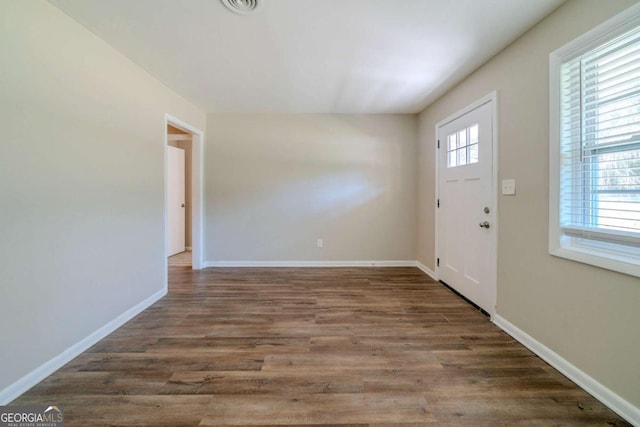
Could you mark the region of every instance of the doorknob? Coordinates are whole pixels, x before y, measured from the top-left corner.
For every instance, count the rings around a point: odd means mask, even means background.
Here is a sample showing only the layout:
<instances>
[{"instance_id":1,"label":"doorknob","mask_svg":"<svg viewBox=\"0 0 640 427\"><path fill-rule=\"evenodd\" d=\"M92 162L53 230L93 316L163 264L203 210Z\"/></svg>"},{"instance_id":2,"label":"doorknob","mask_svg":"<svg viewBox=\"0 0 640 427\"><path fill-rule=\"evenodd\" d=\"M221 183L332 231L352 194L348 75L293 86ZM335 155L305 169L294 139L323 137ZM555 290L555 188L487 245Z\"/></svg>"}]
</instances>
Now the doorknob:
<instances>
[{"instance_id":1,"label":"doorknob","mask_svg":"<svg viewBox=\"0 0 640 427\"><path fill-rule=\"evenodd\" d=\"M184 202L182 205L181 203L181 207L184 208L185 206Z\"/></svg>"},{"instance_id":2,"label":"doorknob","mask_svg":"<svg viewBox=\"0 0 640 427\"><path fill-rule=\"evenodd\" d=\"M478 225L482 228L485 228L489 229L490 227L490 223L487 221L483 221L485 222L482 222Z\"/></svg>"}]
</instances>

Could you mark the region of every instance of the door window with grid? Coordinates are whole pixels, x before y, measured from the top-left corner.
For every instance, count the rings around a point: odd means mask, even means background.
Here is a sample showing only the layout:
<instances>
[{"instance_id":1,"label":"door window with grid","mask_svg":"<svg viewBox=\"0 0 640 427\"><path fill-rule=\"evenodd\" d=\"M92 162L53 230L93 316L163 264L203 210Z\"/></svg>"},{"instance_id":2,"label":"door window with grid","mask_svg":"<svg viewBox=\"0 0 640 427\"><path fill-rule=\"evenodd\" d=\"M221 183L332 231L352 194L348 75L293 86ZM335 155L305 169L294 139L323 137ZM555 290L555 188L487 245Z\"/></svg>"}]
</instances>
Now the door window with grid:
<instances>
[{"instance_id":1,"label":"door window with grid","mask_svg":"<svg viewBox=\"0 0 640 427\"><path fill-rule=\"evenodd\" d=\"M478 124L474 124L474 125L455 132L447 136L447 168L455 167L470 164L478 163Z\"/></svg>"}]
</instances>

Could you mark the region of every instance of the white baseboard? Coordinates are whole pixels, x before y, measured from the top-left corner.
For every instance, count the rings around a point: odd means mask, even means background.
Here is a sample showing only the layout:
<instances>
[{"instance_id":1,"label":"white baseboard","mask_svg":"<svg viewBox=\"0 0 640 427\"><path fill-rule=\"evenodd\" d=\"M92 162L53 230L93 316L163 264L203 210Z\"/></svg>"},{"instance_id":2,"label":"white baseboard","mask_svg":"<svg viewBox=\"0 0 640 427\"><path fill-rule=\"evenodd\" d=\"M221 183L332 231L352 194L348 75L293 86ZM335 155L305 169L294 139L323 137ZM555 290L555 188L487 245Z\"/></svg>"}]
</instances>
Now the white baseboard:
<instances>
[{"instance_id":1,"label":"white baseboard","mask_svg":"<svg viewBox=\"0 0 640 427\"><path fill-rule=\"evenodd\" d=\"M205 261L205 267L415 267L417 262L408 260L387 260L375 261L370 261Z\"/></svg>"},{"instance_id":2,"label":"white baseboard","mask_svg":"<svg viewBox=\"0 0 640 427\"><path fill-rule=\"evenodd\" d=\"M415 264L417 268L418 268L433 279L437 281L437 280L435 272L430 269L419 261L416 261Z\"/></svg>"},{"instance_id":3,"label":"white baseboard","mask_svg":"<svg viewBox=\"0 0 640 427\"><path fill-rule=\"evenodd\" d=\"M620 396L572 364L561 356L520 329L496 313L492 319L495 324L511 336L533 352L605 405L632 424L640 427L640 409L624 399Z\"/></svg>"},{"instance_id":4,"label":"white baseboard","mask_svg":"<svg viewBox=\"0 0 640 427\"><path fill-rule=\"evenodd\" d=\"M126 311L114 319L86 337L35 369L4 389L0 391L0 405L7 405L22 394L89 348L127 322L168 293L166 289L162 289Z\"/></svg>"}]
</instances>

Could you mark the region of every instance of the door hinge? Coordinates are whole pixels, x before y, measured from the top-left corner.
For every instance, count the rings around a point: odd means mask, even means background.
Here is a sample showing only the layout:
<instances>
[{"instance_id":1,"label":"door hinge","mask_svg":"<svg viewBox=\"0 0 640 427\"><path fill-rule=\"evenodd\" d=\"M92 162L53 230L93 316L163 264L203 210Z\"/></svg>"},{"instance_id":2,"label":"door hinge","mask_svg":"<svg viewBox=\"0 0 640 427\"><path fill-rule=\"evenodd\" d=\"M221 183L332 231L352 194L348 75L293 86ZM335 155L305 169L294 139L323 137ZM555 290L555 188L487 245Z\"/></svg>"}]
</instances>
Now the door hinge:
<instances>
[{"instance_id":1,"label":"door hinge","mask_svg":"<svg viewBox=\"0 0 640 427\"><path fill-rule=\"evenodd\" d=\"M441 200L437 199L437 206L439 209L440 205L440 201Z\"/></svg>"},{"instance_id":2,"label":"door hinge","mask_svg":"<svg viewBox=\"0 0 640 427\"><path fill-rule=\"evenodd\" d=\"M441 259L437 258L436 266L439 266L440 264L440 260Z\"/></svg>"},{"instance_id":3,"label":"door hinge","mask_svg":"<svg viewBox=\"0 0 640 427\"><path fill-rule=\"evenodd\" d=\"M439 150L440 146L440 141L438 138L437 143L437 147Z\"/></svg>"}]
</instances>

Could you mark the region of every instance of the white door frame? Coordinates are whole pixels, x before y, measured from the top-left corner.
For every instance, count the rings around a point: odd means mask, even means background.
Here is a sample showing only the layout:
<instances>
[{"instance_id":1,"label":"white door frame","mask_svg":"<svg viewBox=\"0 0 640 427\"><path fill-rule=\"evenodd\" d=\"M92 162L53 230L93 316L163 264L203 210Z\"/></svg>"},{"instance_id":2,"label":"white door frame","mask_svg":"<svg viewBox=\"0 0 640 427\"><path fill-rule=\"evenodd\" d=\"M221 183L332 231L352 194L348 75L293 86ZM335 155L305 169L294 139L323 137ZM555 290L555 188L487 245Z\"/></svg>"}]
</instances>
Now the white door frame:
<instances>
[{"instance_id":1,"label":"white door frame","mask_svg":"<svg viewBox=\"0 0 640 427\"><path fill-rule=\"evenodd\" d=\"M165 114L164 128L164 229L165 280L165 285L168 289L168 260L166 256L168 247L167 193L168 173L168 145L167 126L170 125L192 134L192 209L191 217L192 223L192 269L197 270L204 268L204 186L204 132L189 124L169 114Z\"/></svg>"},{"instance_id":2,"label":"white door frame","mask_svg":"<svg viewBox=\"0 0 640 427\"><path fill-rule=\"evenodd\" d=\"M493 291L491 309L489 313L493 321L496 312L497 294L497 262L498 222L498 125L497 115L498 107L497 91L493 91L487 95L477 100L471 104L435 124L435 142L434 147L435 155L436 187L434 204L435 210L435 257L434 261L435 271L435 278L439 281L439 267L437 262L439 251L439 241L440 235L438 220L439 211L438 210L437 202L440 197L439 178L440 169L439 166L439 156L437 143L439 135L439 128L453 121L483 105L488 103L492 103L492 172L491 195L490 207L495 219L491 225L494 230L491 239L491 254L493 261L491 268L491 274L490 281Z\"/></svg>"}]
</instances>

